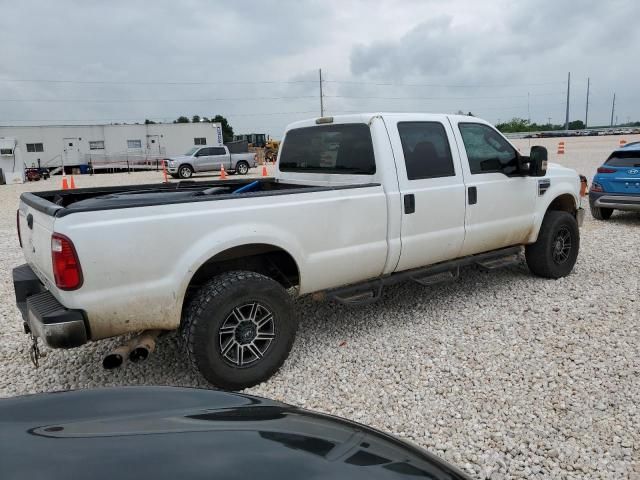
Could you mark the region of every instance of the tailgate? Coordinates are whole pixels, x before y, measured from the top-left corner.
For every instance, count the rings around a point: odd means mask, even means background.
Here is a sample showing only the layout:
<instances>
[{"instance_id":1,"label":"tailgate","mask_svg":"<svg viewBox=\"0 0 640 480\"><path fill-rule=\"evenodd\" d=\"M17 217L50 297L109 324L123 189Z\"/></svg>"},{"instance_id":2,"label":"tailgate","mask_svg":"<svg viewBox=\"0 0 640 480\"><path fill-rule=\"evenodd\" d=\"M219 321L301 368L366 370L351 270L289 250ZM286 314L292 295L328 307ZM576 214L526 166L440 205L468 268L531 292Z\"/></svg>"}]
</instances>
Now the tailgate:
<instances>
[{"instance_id":1,"label":"tailgate","mask_svg":"<svg viewBox=\"0 0 640 480\"><path fill-rule=\"evenodd\" d=\"M22 248L23 254L27 262L32 268L41 281L47 285L55 285L53 277L51 253L51 235L54 227L55 217L47 213L41 211L29 205L21 200L19 209L18 218L22 243Z\"/></svg>"},{"instance_id":2,"label":"tailgate","mask_svg":"<svg viewBox=\"0 0 640 480\"><path fill-rule=\"evenodd\" d=\"M637 168L619 168L618 172L610 182L610 190L605 190L613 193L634 194L640 194L640 167Z\"/></svg>"}]
</instances>

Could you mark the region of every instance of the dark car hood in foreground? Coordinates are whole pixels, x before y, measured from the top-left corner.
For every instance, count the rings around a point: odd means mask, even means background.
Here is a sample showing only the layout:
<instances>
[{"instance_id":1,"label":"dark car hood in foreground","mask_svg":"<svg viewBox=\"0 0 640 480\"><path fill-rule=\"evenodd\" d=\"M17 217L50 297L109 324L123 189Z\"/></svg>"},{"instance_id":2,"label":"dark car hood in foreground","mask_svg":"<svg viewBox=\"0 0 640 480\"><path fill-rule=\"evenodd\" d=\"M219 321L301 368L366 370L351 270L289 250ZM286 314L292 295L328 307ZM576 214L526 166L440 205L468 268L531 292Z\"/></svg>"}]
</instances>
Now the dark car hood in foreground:
<instances>
[{"instance_id":1,"label":"dark car hood in foreground","mask_svg":"<svg viewBox=\"0 0 640 480\"><path fill-rule=\"evenodd\" d=\"M19 479L160 479L267 479L408 478L457 479L466 477L436 457L384 434L355 423L251 396L208 390L165 387L126 387L33 395L0 400L0 468L2 480Z\"/></svg>"}]
</instances>

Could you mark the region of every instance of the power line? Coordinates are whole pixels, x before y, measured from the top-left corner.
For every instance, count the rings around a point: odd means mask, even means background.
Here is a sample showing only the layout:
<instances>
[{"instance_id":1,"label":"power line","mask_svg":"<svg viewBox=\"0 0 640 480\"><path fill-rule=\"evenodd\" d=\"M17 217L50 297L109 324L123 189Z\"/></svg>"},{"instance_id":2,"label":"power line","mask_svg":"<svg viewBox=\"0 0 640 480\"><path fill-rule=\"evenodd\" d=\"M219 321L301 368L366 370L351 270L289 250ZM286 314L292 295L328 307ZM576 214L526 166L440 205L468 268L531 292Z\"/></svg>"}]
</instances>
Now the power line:
<instances>
[{"instance_id":1,"label":"power line","mask_svg":"<svg viewBox=\"0 0 640 480\"><path fill-rule=\"evenodd\" d=\"M340 95L324 95L325 98L363 99L397 100L493 100L500 99L523 98L527 98L529 95L500 96L480 97L476 96L456 97L417 97L413 96L395 97L371 96ZM529 96L547 96L564 95L564 92L558 92L556 93L550 93L532 94Z\"/></svg>"},{"instance_id":2,"label":"power line","mask_svg":"<svg viewBox=\"0 0 640 480\"><path fill-rule=\"evenodd\" d=\"M156 103L187 102L199 102L197 103L216 101L242 101L273 100L304 99L316 99L316 95L309 95L307 96L293 96L271 97L227 97L213 98L191 99L103 99L15 99L0 99L0 102L18 102L41 103L133 103L147 103L145 102Z\"/></svg>"},{"instance_id":3,"label":"power line","mask_svg":"<svg viewBox=\"0 0 640 480\"><path fill-rule=\"evenodd\" d=\"M550 82L534 83L512 84L467 84L463 85L449 84L410 83L394 82L371 82L361 81L339 80L325 80L323 82L328 83L348 84L357 85L390 86L426 87L439 88L497 88L520 87L551 85L563 84L565 82Z\"/></svg>"},{"instance_id":4,"label":"power line","mask_svg":"<svg viewBox=\"0 0 640 480\"><path fill-rule=\"evenodd\" d=\"M84 121L88 122L95 121L99 121L122 122L129 121L133 122L140 121L140 118L95 118L91 119L0 119L0 122L44 122L42 121L60 122L64 121L71 122L80 122ZM233 116L244 116L248 117L267 116L290 115L311 114L316 112L316 110L311 110L307 111L283 112L248 113L224 112L224 116L230 117ZM150 115L150 117L171 122L175 119L172 117L158 117Z\"/></svg>"},{"instance_id":5,"label":"power line","mask_svg":"<svg viewBox=\"0 0 640 480\"><path fill-rule=\"evenodd\" d=\"M307 83L309 84L316 83L315 80L276 80L254 81L209 81L205 82L201 81L129 81L107 80L69 80L47 79L20 79L0 78L0 82L33 83L70 84L105 85L198 85L244 85L267 84L300 84Z\"/></svg>"},{"instance_id":6,"label":"power line","mask_svg":"<svg viewBox=\"0 0 640 480\"><path fill-rule=\"evenodd\" d=\"M232 80L208 81L159 81L97 80L54 79L12 78L0 78L0 82L27 83L67 84L78 85L84 84L89 85L244 85L313 84L317 84L316 80L267 80L245 81ZM384 81L328 80L323 78L324 83L383 86L433 87L434 88L498 88L538 86L563 84L563 82L520 83L506 84L445 84L390 82Z\"/></svg>"}]
</instances>

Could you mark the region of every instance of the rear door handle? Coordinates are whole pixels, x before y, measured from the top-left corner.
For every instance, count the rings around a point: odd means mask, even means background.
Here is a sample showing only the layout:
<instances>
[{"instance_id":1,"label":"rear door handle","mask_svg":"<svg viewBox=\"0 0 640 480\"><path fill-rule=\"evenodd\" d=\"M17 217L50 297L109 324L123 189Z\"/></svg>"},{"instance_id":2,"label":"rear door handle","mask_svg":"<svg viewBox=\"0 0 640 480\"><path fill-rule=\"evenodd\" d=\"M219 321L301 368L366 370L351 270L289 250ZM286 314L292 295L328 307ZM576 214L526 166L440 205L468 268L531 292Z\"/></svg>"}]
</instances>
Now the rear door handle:
<instances>
[{"instance_id":1,"label":"rear door handle","mask_svg":"<svg viewBox=\"0 0 640 480\"><path fill-rule=\"evenodd\" d=\"M468 187L468 203L469 205L473 205L477 203L477 190L476 186L470 186L472 187Z\"/></svg>"},{"instance_id":2,"label":"rear door handle","mask_svg":"<svg viewBox=\"0 0 640 480\"><path fill-rule=\"evenodd\" d=\"M411 214L415 212L415 198L414 194L405 194L404 197L404 208L405 214Z\"/></svg>"}]
</instances>

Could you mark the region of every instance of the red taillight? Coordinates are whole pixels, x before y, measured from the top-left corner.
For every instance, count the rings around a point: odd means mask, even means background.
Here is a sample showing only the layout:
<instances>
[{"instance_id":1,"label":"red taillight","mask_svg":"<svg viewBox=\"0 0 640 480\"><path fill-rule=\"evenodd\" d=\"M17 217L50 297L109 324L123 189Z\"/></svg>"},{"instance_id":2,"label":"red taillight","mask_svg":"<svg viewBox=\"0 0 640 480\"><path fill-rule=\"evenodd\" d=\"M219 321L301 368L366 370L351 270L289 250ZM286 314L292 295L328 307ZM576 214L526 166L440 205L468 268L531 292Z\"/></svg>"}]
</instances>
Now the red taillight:
<instances>
[{"instance_id":1,"label":"red taillight","mask_svg":"<svg viewBox=\"0 0 640 480\"><path fill-rule=\"evenodd\" d=\"M19 242L20 248L22 248L22 243L20 227L20 212L21 211L17 210L16 215L17 231Z\"/></svg>"},{"instance_id":2,"label":"red taillight","mask_svg":"<svg viewBox=\"0 0 640 480\"><path fill-rule=\"evenodd\" d=\"M67 237L58 233L53 233L51 240L51 246L53 270L56 286L63 290L72 290L80 288L83 282L82 270L72 241Z\"/></svg>"},{"instance_id":3,"label":"red taillight","mask_svg":"<svg viewBox=\"0 0 640 480\"><path fill-rule=\"evenodd\" d=\"M610 168L604 167L600 167L597 169L597 173L616 173L617 171L618 170Z\"/></svg>"}]
</instances>

